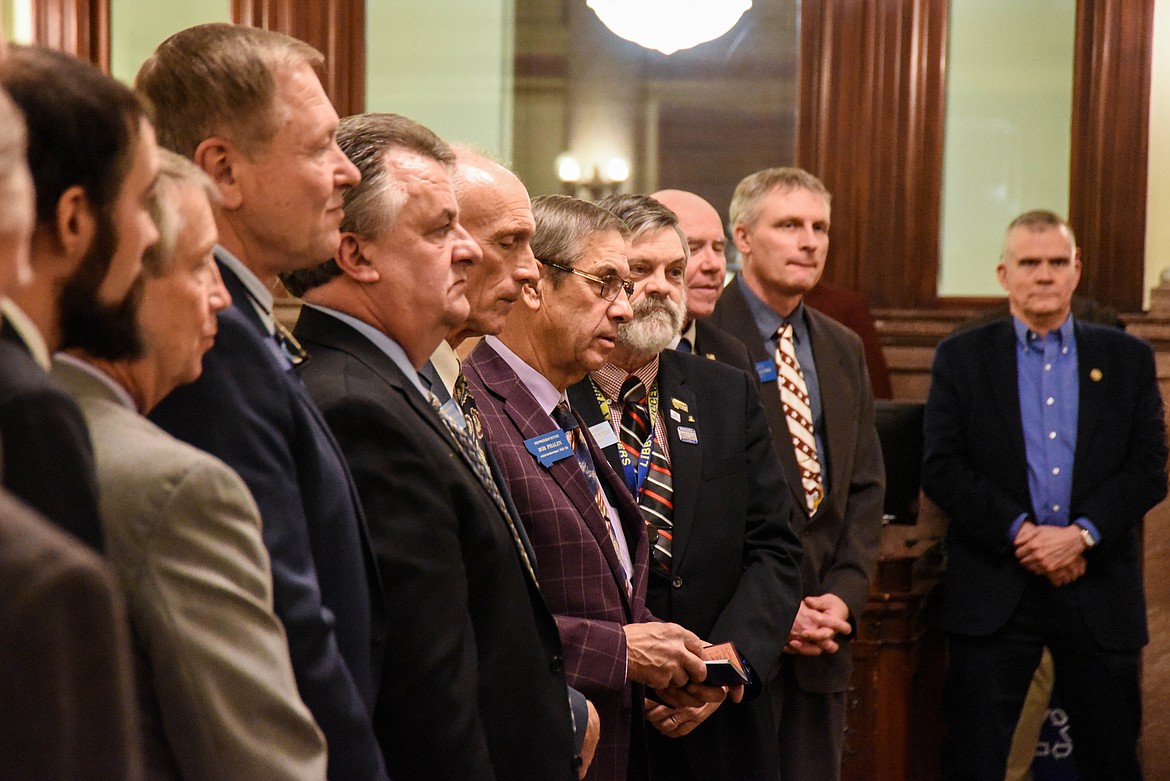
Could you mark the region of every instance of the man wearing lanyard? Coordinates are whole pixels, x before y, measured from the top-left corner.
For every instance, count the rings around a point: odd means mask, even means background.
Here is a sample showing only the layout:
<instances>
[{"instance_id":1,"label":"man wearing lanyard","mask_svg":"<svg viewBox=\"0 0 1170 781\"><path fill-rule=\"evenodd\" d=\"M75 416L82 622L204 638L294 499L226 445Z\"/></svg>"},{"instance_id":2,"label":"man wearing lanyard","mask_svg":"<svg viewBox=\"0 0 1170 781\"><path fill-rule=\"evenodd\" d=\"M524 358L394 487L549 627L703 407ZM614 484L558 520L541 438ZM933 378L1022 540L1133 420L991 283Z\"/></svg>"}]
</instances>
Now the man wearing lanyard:
<instances>
[{"instance_id":1,"label":"man wearing lanyard","mask_svg":"<svg viewBox=\"0 0 1170 781\"><path fill-rule=\"evenodd\" d=\"M802 542L803 599L772 688L774 715L778 723L781 778L814 781L839 778L845 723L845 695L851 672L849 637L855 633L877 557L884 492L884 471L874 423L873 402L860 339L839 323L803 304L803 297L821 278L829 247L830 197L822 182L807 172L797 168L772 168L747 176L736 188L730 210L734 241L743 258L743 273L726 288L711 318L714 324L738 336L747 345L763 386L762 397L778 455L784 467L793 496L792 526Z\"/></svg>"},{"instance_id":2,"label":"man wearing lanyard","mask_svg":"<svg viewBox=\"0 0 1170 781\"><path fill-rule=\"evenodd\" d=\"M661 734L648 734L651 775L675 779L775 779L777 764L768 697L755 697L774 673L800 601L799 542L788 526L791 498L774 449L754 378L721 363L667 349L685 316L687 249L674 212L644 194L606 198L601 204L622 219L632 235L628 259L635 291L631 299L633 317L619 327L616 347L605 364L569 390L570 401L597 436L606 457L637 500L653 542L646 602L656 616L679 623L712 642L732 641L754 675L743 703L677 709L648 702L647 717Z\"/></svg>"},{"instance_id":3,"label":"man wearing lanyard","mask_svg":"<svg viewBox=\"0 0 1170 781\"><path fill-rule=\"evenodd\" d=\"M1070 314L1072 296L1080 277L1081 261L1070 226L1051 211L1031 211L1015 219L1007 230L997 275L1008 296L1011 316L957 334L938 345L925 421L924 490L950 517L943 625L950 642L945 701L948 729L943 758L945 779L1002 779L1013 730L1044 646L1050 648L1055 664L1055 690L1069 716L1076 764L1082 778L1141 779L1135 748L1141 725L1139 653L1148 639L1137 527L1145 513L1167 494L1165 429L1151 346L1114 328L1077 321Z\"/></svg>"}]
</instances>

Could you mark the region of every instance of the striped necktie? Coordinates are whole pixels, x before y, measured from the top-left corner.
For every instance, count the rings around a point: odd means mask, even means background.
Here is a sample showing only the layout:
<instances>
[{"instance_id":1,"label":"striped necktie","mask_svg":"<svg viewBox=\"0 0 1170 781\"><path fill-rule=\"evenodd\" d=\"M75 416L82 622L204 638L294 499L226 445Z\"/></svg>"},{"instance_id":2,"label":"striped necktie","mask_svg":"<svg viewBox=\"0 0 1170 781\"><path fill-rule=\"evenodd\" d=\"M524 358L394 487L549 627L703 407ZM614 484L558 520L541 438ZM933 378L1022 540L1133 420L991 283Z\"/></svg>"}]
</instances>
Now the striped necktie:
<instances>
[{"instance_id":1,"label":"striped necktie","mask_svg":"<svg viewBox=\"0 0 1170 781\"><path fill-rule=\"evenodd\" d=\"M778 381L782 403L797 462L801 472L801 480L807 508L811 516L815 512L823 496L823 484L812 420L811 407L806 382L795 352L792 323L786 323L777 330L777 346L775 358L778 369Z\"/></svg>"},{"instance_id":2,"label":"striped necktie","mask_svg":"<svg viewBox=\"0 0 1170 781\"><path fill-rule=\"evenodd\" d=\"M670 574L672 540L673 536L673 492L671 471L659 443L652 438L653 423L650 419L645 385L636 375L630 375L624 382L619 393L623 405L619 429L619 442L634 468L627 471L627 483L638 504L648 528L654 570L662 574ZM644 480L638 486L638 473L648 438L651 442L651 454L648 471Z\"/></svg>"}]
</instances>

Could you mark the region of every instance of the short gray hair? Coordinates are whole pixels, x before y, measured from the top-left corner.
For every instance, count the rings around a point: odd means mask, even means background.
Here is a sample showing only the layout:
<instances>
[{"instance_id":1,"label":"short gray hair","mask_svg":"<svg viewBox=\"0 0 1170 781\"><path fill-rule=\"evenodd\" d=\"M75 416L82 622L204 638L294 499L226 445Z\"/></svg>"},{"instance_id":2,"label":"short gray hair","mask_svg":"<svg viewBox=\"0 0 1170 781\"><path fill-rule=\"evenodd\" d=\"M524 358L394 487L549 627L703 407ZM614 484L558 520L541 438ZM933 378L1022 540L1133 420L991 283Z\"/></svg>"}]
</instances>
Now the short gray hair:
<instances>
[{"instance_id":1,"label":"short gray hair","mask_svg":"<svg viewBox=\"0 0 1170 781\"><path fill-rule=\"evenodd\" d=\"M27 133L22 114L4 90L0 87L0 205L0 234L7 234L19 229L17 219L21 216L30 227L35 221L33 191L33 186L27 163ZM25 215L19 215L15 212L19 205L24 207ZM25 204L18 203L23 196Z\"/></svg>"},{"instance_id":2,"label":"short gray hair","mask_svg":"<svg viewBox=\"0 0 1170 781\"><path fill-rule=\"evenodd\" d=\"M584 238L594 234L611 231L617 232L625 239L629 238L629 231L621 219L607 209L587 201L565 195L543 195L532 200L532 209L536 228L530 247L538 260L552 262L572 268L582 259ZM555 287L567 273L542 264L542 273L548 276Z\"/></svg>"},{"instance_id":3,"label":"short gray hair","mask_svg":"<svg viewBox=\"0 0 1170 781\"><path fill-rule=\"evenodd\" d=\"M1006 256L1007 238L1013 229L1020 227L1033 231L1038 231L1054 229L1058 230L1062 228L1066 230L1075 249L1077 245L1074 231L1065 219L1055 212L1047 209L1033 209L1020 214L1009 223L1004 235L1004 245L1001 254L1001 258Z\"/></svg>"},{"instance_id":4,"label":"short gray hair","mask_svg":"<svg viewBox=\"0 0 1170 781\"><path fill-rule=\"evenodd\" d=\"M609 210L622 220L630 232L632 240L636 240L648 233L668 228L673 229L679 238L685 257L689 262L690 254L689 242L679 225L679 218L672 210L653 197L642 194L613 194L601 200L598 205Z\"/></svg>"},{"instance_id":5,"label":"short gray hair","mask_svg":"<svg viewBox=\"0 0 1170 781\"><path fill-rule=\"evenodd\" d=\"M170 270L178 236L184 226L179 212L176 198L179 188L188 187L199 190L213 207L221 203L221 193L207 174L188 159L167 149L159 149L159 176L152 194L150 206L151 216L159 232L159 240L143 253L143 266L148 275L156 278L166 275Z\"/></svg>"},{"instance_id":6,"label":"short gray hair","mask_svg":"<svg viewBox=\"0 0 1170 781\"><path fill-rule=\"evenodd\" d=\"M803 169L794 167L775 167L761 170L746 177L739 182L733 195L729 209L730 228L734 230L737 225L753 225L759 217L763 198L774 189L788 192L794 190L805 190L821 195L824 199L827 208L831 203L831 195L820 179Z\"/></svg>"}]
</instances>

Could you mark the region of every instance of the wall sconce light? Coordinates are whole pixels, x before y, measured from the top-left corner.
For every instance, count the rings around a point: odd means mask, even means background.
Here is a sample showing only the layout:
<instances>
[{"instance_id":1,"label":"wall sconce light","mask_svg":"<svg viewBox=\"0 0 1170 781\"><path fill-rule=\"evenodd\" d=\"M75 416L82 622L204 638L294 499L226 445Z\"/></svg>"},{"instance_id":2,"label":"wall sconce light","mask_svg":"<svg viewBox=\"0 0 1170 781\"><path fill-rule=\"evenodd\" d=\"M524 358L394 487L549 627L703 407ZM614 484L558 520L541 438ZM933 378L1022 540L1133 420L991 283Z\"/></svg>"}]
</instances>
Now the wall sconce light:
<instances>
[{"instance_id":1,"label":"wall sconce light","mask_svg":"<svg viewBox=\"0 0 1170 781\"><path fill-rule=\"evenodd\" d=\"M730 30L752 6L751 0L587 0L587 4L613 33L646 48L656 50L666 55L718 38Z\"/></svg>"},{"instance_id":2,"label":"wall sconce light","mask_svg":"<svg viewBox=\"0 0 1170 781\"><path fill-rule=\"evenodd\" d=\"M578 197L581 190L587 191L592 200L598 201L607 196L618 192L622 184L629 179L630 173L629 163L625 158L618 156L612 157L602 165L591 164L592 177L587 180L582 180L582 166L576 158L566 152L556 158L557 177L562 183L562 194Z\"/></svg>"}]
</instances>

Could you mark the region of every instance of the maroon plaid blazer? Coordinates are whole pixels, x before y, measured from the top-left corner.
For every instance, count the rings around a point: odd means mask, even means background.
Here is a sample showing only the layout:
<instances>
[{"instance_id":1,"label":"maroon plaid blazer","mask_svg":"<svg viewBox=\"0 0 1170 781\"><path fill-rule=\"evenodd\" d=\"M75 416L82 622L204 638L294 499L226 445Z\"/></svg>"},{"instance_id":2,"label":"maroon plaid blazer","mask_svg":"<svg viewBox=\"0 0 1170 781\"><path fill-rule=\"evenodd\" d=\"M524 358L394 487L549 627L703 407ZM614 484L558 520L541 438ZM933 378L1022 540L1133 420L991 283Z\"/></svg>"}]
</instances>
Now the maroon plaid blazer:
<instances>
[{"instance_id":1,"label":"maroon plaid blazer","mask_svg":"<svg viewBox=\"0 0 1170 781\"><path fill-rule=\"evenodd\" d=\"M632 599L627 597L620 565L603 518L576 460L570 457L544 468L526 449L524 441L557 428L508 364L487 343L481 343L463 366L481 416L485 435L499 465L537 555L541 588L560 628L569 685L581 691L596 705L601 721L601 738L588 779L626 779L631 739L643 740L642 691L626 683L626 647L623 626L628 623L656 620L645 607L648 566L648 545L643 518L620 478L582 425L601 482L620 517L634 564Z\"/></svg>"}]
</instances>

